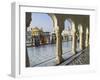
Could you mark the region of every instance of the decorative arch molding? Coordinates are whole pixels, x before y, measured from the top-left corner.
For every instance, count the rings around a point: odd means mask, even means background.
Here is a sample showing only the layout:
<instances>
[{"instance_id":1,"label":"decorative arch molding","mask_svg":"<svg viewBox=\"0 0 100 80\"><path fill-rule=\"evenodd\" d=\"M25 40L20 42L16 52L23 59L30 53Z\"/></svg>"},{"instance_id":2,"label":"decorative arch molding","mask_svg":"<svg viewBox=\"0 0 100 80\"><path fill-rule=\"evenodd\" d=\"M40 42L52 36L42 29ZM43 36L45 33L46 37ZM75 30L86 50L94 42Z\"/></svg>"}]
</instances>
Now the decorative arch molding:
<instances>
[{"instance_id":1,"label":"decorative arch molding","mask_svg":"<svg viewBox=\"0 0 100 80\"><path fill-rule=\"evenodd\" d=\"M53 26L54 28L57 27L57 19L55 15L53 14L48 14L51 18L53 22Z\"/></svg>"}]
</instances>

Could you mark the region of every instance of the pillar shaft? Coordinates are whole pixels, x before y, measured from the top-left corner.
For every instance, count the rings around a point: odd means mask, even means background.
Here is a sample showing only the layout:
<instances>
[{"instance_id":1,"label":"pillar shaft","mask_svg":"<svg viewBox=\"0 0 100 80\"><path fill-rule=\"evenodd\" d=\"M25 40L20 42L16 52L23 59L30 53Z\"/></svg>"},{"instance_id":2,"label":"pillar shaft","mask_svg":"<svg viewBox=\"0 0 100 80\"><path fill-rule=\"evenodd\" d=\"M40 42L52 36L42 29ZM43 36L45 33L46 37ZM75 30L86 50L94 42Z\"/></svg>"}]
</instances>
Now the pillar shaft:
<instances>
[{"instance_id":1,"label":"pillar shaft","mask_svg":"<svg viewBox=\"0 0 100 80\"><path fill-rule=\"evenodd\" d=\"M27 46L26 48L26 67L30 67L29 56L28 55Z\"/></svg>"},{"instance_id":2,"label":"pillar shaft","mask_svg":"<svg viewBox=\"0 0 100 80\"><path fill-rule=\"evenodd\" d=\"M80 48L82 51L83 47L83 33L80 33Z\"/></svg>"},{"instance_id":3,"label":"pillar shaft","mask_svg":"<svg viewBox=\"0 0 100 80\"><path fill-rule=\"evenodd\" d=\"M80 44L79 44L81 51L83 48L83 30L82 25L79 25L80 29Z\"/></svg>"},{"instance_id":4,"label":"pillar shaft","mask_svg":"<svg viewBox=\"0 0 100 80\"><path fill-rule=\"evenodd\" d=\"M76 51L76 32L73 32L72 39L72 51L75 55Z\"/></svg>"},{"instance_id":5,"label":"pillar shaft","mask_svg":"<svg viewBox=\"0 0 100 80\"><path fill-rule=\"evenodd\" d=\"M56 32L56 64L60 64L62 61L62 38L60 30L58 29Z\"/></svg>"},{"instance_id":6,"label":"pillar shaft","mask_svg":"<svg viewBox=\"0 0 100 80\"><path fill-rule=\"evenodd\" d=\"M86 29L86 36L85 47L88 47L89 43L89 36L88 29Z\"/></svg>"},{"instance_id":7,"label":"pillar shaft","mask_svg":"<svg viewBox=\"0 0 100 80\"><path fill-rule=\"evenodd\" d=\"M75 25L72 21L72 53L75 54L76 52L76 30Z\"/></svg>"}]
</instances>

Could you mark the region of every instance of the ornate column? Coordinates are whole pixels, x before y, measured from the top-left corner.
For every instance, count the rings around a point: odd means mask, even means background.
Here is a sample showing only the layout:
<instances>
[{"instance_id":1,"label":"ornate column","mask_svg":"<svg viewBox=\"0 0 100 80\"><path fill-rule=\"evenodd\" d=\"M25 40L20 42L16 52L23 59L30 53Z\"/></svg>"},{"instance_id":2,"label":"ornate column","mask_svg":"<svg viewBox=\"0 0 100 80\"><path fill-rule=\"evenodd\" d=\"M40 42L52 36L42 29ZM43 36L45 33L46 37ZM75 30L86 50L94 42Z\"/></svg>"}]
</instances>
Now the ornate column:
<instances>
[{"instance_id":1,"label":"ornate column","mask_svg":"<svg viewBox=\"0 0 100 80\"><path fill-rule=\"evenodd\" d=\"M89 32L87 27L86 30L86 36L85 47L88 47L89 43Z\"/></svg>"},{"instance_id":2,"label":"ornate column","mask_svg":"<svg viewBox=\"0 0 100 80\"><path fill-rule=\"evenodd\" d=\"M74 55L76 52L76 30L75 25L72 21L72 51Z\"/></svg>"},{"instance_id":3,"label":"ornate column","mask_svg":"<svg viewBox=\"0 0 100 80\"><path fill-rule=\"evenodd\" d=\"M27 33L27 29L30 25L32 18L31 16L33 15L29 12L27 12L26 15L26 31ZM26 57L25 55L26 61L26 67L29 67L30 66L29 55L28 57L27 45L26 47Z\"/></svg>"},{"instance_id":4,"label":"ornate column","mask_svg":"<svg viewBox=\"0 0 100 80\"><path fill-rule=\"evenodd\" d=\"M61 31L58 26L55 28L56 36L56 64L60 64L62 61L62 40Z\"/></svg>"},{"instance_id":5,"label":"ornate column","mask_svg":"<svg viewBox=\"0 0 100 80\"><path fill-rule=\"evenodd\" d=\"M48 13L49 17L50 15L53 21L54 30L56 35L56 64L60 64L62 61L62 34L61 36L62 29L59 29L62 27L58 27L62 25L57 26L59 25L57 24L60 23L61 21L61 19L58 18L60 17L55 16L57 15L51 14L53 15L49 14ZM60 21L60 22L58 21L60 20Z\"/></svg>"},{"instance_id":6,"label":"ornate column","mask_svg":"<svg viewBox=\"0 0 100 80\"><path fill-rule=\"evenodd\" d=\"M79 37L80 41L79 39L80 43L79 45L81 50L83 49L83 29L81 23L79 26L80 31L79 32L80 36L79 34L80 38Z\"/></svg>"}]
</instances>

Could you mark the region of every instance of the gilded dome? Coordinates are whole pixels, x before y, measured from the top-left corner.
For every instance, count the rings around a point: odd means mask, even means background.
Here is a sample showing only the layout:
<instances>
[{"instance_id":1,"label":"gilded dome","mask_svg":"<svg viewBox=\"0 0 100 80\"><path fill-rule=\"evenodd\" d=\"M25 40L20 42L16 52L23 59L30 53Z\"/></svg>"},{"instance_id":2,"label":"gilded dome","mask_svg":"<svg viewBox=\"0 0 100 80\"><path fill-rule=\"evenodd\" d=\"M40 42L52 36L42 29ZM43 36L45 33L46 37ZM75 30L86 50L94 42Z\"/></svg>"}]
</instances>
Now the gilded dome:
<instances>
[{"instance_id":1,"label":"gilded dome","mask_svg":"<svg viewBox=\"0 0 100 80\"><path fill-rule=\"evenodd\" d=\"M34 27L36 28L32 28L32 35L40 35L43 31L44 30L37 28L39 27Z\"/></svg>"},{"instance_id":2,"label":"gilded dome","mask_svg":"<svg viewBox=\"0 0 100 80\"><path fill-rule=\"evenodd\" d=\"M32 32L41 32L42 30L36 27L34 28L32 28Z\"/></svg>"}]
</instances>

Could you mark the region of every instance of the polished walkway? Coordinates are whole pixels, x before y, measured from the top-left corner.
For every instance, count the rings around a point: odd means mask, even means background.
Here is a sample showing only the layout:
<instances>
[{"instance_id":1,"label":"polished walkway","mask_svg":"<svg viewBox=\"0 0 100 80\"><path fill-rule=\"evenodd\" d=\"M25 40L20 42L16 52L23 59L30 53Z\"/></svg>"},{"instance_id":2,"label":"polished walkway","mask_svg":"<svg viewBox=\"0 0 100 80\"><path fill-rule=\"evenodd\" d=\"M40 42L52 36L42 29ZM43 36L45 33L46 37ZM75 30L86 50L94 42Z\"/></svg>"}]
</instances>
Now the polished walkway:
<instances>
[{"instance_id":1,"label":"polished walkway","mask_svg":"<svg viewBox=\"0 0 100 80\"><path fill-rule=\"evenodd\" d=\"M55 48L55 44L50 44L48 45L44 45L37 47L28 47L27 50L28 48L28 53L30 64L31 67L36 66L52 66L56 65L55 58L55 52L56 54ZM67 42L64 42L62 43L63 55L62 55L65 60L73 55L71 51L71 41Z\"/></svg>"}]
</instances>

